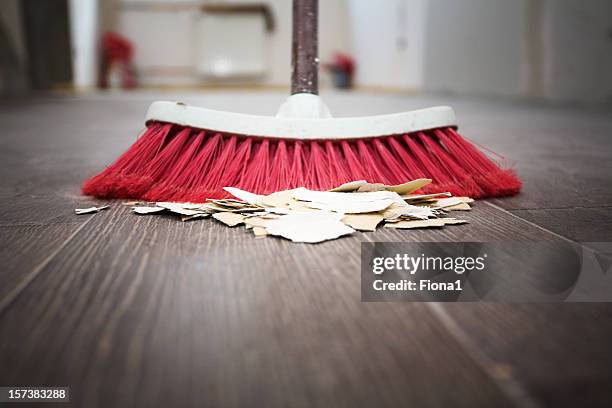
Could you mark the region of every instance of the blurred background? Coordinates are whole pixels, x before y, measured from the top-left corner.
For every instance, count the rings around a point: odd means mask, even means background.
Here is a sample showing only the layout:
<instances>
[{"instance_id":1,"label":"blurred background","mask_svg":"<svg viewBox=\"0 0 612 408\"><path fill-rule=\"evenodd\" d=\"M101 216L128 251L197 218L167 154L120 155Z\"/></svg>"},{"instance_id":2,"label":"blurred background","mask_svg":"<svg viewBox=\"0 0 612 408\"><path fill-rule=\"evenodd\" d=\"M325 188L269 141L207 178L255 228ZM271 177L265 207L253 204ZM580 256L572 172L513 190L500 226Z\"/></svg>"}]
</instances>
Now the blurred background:
<instances>
[{"instance_id":1,"label":"blurred background","mask_svg":"<svg viewBox=\"0 0 612 408\"><path fill-rule=\"evenodd\" d=\"M459 94L533 98L560 101L590 102L612 100L612 0L384 0L326 0L320 2L320 55L322 64L321 85L327 87L409 92L443 92ZM153 88L184 89L214 87L285 89L290 79L291 0L230 1L163 0L0 0L0 94L11 95L43 90L70 90L86 92L101 88L116 89Z\"/></svg>"}]
</instances>

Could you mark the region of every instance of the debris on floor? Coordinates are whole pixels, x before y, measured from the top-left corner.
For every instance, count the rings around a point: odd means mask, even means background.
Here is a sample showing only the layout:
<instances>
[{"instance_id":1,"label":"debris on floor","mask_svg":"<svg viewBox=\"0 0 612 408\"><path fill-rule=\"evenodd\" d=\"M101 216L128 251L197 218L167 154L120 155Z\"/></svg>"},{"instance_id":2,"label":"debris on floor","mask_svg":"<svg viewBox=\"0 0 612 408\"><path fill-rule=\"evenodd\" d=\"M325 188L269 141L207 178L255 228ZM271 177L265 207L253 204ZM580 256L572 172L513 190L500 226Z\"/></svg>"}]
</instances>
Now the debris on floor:
<instances>
[{"instance_id":1,"label":"debris on floor","mask_svg":"<svg viewBox=\"0 0 612 408\"><path fill-rule=\"evenodd\" d=\"M368 183L362 180L343 184L329 191L316 191L300 188L261 195L227 186L224 190L236 198L212 199L205 203L179 203L169 202L147 203L131 202L133 213L143 215L169 213L176 214L183 221L212 216L216 220L230 227L243 225L258 238L270 235L280 236L295 242L316 243L351 234L356 231L374 231L380 225L390 228L402 229L425 228L442 228L448 225L463 224L466 220L444 217L450 211L467 211L474 200L467 197L453 197L447 192L432 194L415 194L415 192L430 183L431 179L420 179L394 186Z\"/></svg>"},{"instance_id":2,"label":"debris on floor","mask_svg":"<svg viewBox=\"0 0 612 408\"><path fill-rule=\"evenodd\" d=\"M87 208L79 208L75 209L75 213L78 215L88 214L100 212L102 210L106 209L110 207L109 205L105 205L103 206L99 206L97 207L95 206Z\"/></svg>"}]
</instances>

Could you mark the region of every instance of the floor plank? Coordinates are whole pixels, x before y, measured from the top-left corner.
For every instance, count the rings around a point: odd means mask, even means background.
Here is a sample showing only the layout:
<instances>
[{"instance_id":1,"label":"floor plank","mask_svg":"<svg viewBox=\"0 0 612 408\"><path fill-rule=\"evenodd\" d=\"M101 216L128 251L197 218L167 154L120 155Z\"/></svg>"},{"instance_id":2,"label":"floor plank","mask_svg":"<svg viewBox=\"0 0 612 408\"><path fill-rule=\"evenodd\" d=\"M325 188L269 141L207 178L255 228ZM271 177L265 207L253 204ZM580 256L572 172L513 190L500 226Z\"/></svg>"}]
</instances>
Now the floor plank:
<instances>
[{"instance_id":1,"label":"floor plank","mask_svg":"<svg viewBox=\"0 0 612 408\"><path fill-rule=\"evenodd\" d=\"M0 335L0 383L72 384L76 406L165 405L201 406L204 394L209 405L334 406L378 405L459 406L610 406L610 305L497 305L360 304L359 299L359 241L368 241L575 240L608 239L612 198L612 148L609 142L612 120L608 108L585 108L446 96L377 95L366 93L329 93L324 95L337 117L395 112L441 104L455 106L462 134L512 160L525 183L521 196L478 203L473 212L462 214L471 224L436 230L404 231L385 229L315 246L290 244L279 239L256 240L240 229L229 229L208 220L183 224L170 218L136 217L118 204L110 211L83 218L73 215L74 208L96 202L78 195L81 181L112 161L134 141L142 125L147 104L156 99L175 99L215 109L272 115L285 96L279 93L210 92L175 95L137 92L0 101L3 132L0 141L0 199L0 255L4 266L0 274L0 317Z\"/></svg>"},{"instance_id":2,"label":"floor plank","mask_svg":"<svg viewBox=\"0 0 612 408\"><path fill-rule=\"evenodd\" d=\"M524 385L528 393L545 406L557 407L562 406L609 407L611 399L608 385L612 382L612 354L609 347L609 340L612 335L612 305L608 303L602 304L444 304L444 309L460 326L463 333L467 335L474 346L497 364L499 375L517 379Z\"/></svg>"},{"instance_id":3,"label":"floor plank","mask_svg":"<svg viewBox=\"0 0 612 408\"><path fill-rule=\"evenodd\" d=\"M293 244L278 238L254 239L243 229L230 229L211 220L183 223L169 217L140 217L129 213L127 208L119 206L98 215L52 261L0 318L0 331L13 334L0 339L0 357L10 369L0 373L2 383L42 383L71 384L75 405L102 406L203 406L309 406L404 405L409 401L420 406L513 405L497 384L448 334L425 304L368 304L360 302L359 236L314 246ZM380 231L388 239L399 237L398 231ZM431 233L429 239L443 238L440 231Z\"/></svg>"},{"instance_id":4,"label":"floor plank","mask_svg":"<svg viewBox=\"0 0 612 408\"><path fill-rule=\"evenodd\" d=\"M546 228L556 233L578 242L612 242L612 207L600 207L598 208L573 208L529 210L513 210L512 213L522 218Z\"/></svg>"}]
</instances>

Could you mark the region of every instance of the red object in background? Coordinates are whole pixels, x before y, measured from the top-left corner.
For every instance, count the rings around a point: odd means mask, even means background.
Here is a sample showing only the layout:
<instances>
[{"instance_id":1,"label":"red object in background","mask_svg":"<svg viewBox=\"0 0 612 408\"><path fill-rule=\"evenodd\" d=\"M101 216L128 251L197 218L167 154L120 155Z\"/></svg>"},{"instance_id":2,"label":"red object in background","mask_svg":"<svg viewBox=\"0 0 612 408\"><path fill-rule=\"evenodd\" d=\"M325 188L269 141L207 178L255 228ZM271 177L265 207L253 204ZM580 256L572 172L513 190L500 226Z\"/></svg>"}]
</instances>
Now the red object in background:
<instances>
[{"instance_id":1,"label":"red object in background","mask_svg":"<svg viewBox=\"0 0 612 408\"><path fill-rule=\"evenodd\" d=\"M331 72L335 86L339 88L348 88L352 87L353 79L355 71L355 61L350 55L339 52L336 52L332 57L332 63L324 64L324 68Z\"/></svg>"},{"instance_id":2,"label":"red object in background","mask_svg":"<svg viewBox=\"0 0 612 408\"><path fill-rule=\"evenodd\" d=\"M107 32L102 36L102 64L100 80L100 87L105 88L113 87L132 88L136 86L136 80L132 64L132 60L134 52L134 48L131 42L127 39L115 33Z\"/></svg>"}]
</instances>

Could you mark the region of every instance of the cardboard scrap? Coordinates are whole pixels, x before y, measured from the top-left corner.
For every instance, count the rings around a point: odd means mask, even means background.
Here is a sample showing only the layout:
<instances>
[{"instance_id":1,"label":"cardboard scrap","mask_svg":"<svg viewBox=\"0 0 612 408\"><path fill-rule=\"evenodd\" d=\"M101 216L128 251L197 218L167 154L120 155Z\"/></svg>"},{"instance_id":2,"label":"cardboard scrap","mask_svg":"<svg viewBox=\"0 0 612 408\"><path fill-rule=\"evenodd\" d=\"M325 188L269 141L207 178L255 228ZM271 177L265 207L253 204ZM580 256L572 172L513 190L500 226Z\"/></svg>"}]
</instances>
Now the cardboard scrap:
<instances>
[{"instance_id":1,"label":"cardboard scrap","mask_svg":"<svg viewBox=\"0 0 612 408\"><path fill-rule=\"evenodd\" d=\"M409 194L401 195L402 198L407 202L428 201L433 199L437 199L439 197L450 197L453 195L449 192L441 192L443 193L423 194Z\"/></svg>"},{"instance_id":2,"label":"cardboard scrap","mask_svg":"<svg viewBox=\"0 0 612 408\"><path fill-rule=\"evenodd\" d=\"M75 209L75 213L78 215L88 214L100 212L102 210L106 209L110 207L109 205L105 205L103 206L95 206L87 208L79 208Z\"/></svg>"},{"instance_id":3,"label":"cardboard scrap","mask_svg":"<svg viewBox=\"0 0 612 408\"><path fill-rule=\"evenodd\" d=\"M332 189L328 192L365 192L388 191L395 192L401 195L411 193L431 183L432 179L417 179L398 185L387 185L380 183L369 183L364 180L361 180L349 182Z\"/></svg>"},{"instance_id":4,"label":"cardboard scrap","mask_svg":"<svg viewBox=\"0 0 612 408\"><path fill-rule=\"evenodd\" d=\"M216 220L230 227L241 225L252 232L254 237L279 236L294 242L317 243L349 235L357 231L375 231L381 224L389 228L403 229L426 228L442 228L447 225L462 224L468 221L444 216L448 211L472 209L469 204L474 201L468 197L453 197L450 193L416 194L414 192L431 183L431 179L419 179L393 186L359 180L343 184L329 191L314 191L303 187L262 195L231 187L223 188L235 198L211 199L204 203L159 202L155 203L132 202L132 211L138 215L167 213L175 214L183 221L205 218L211 216ZM77 213L97 212L105 207L77 209Z\"/></svg>"},{"instance_id":5,"label":"cardboard scrap","mask_svg":"<svg viewBox=\"0 0 612 408\"><path fill-rule=\"evenodd\" d=\"M224 190L241 200L250 204L258 204L263 196L249 192L233 187L224 187Z\"/></svg>"},{"instance_id":6,"label":"cardboard scrap","mask_svg":"<svg viewBox=\"0 0 612 408\"><path fill-rule=\"evenodd\" d=\"M361 186L368 184L367 181L363 180L359 180L357 181L353 181L346 183L343 184L328 191L333 192L350 192L358 190Z\"/></svg>"},{"instance_id":7,"label":"cardboard scrap","mask_svg":"<svg viewBox=\"0 0 612 408\"><path fill-rule=\"evenodd\" d=\"M385 224L385 227L391 228L402 229L426 228L439 227L443 227L446 223L441 219L428 219L426 220L409 220L394 222L396 223Z\"/></svg>"},{"instance_id":8,"label":"cardboard scrap","mask_svg":"<svg viewBox=\"0 0 612 408\"><path fill-rule=\"evenodd\" d=\"M286 208L292 200L292 196L295 190L285 190L270 194L261 198L260 203L264 206L268 207L281 208Z\"/></svg>"},{"instance_id":9,"label":"cardboard scrap","mask_svg":"<svg viewBox=\"0 0 612 408\"><path fill-rule=\"evenodd\" d=\"M348 214L343 217L341 221L345 224L351 227L356 230L363 231L375 231L377 226L385 219L381 214L376 213L374 214Z\"/></svg>"},{"instance_id":10,"label":"cardboard scrap","mask_svg":"<svg viewBox=\"0 0 612 408\"><path fill-rule=\"evenodd\" d=\"M409 194L424 187L433 181L430 179L417 179L412 181L398 185L392 186L386 186L388 191L392 191L397 193L403 195Z\"/></svg>"},{"instance_id":11,"label":"cardboard scrap","mask_svg":"<svg viewBox=\"0 0 612 408\"><path fill-rule=\"evenodd\" d=\"M271 220L266 229L267 233L284 237L294 242L315 243L337 238L341 236L353 233L355 230L341 222L342 215L321 211L316 212L307 212L301 213L295 212L275 220Z\"/></svg>"},{"instance_id":12,"label":"cardboard scrap","mask_svg":"<svg viewBox=\"0 0 612 408\"><path fill-rule=\"evenodd\" d=\"M443 198L436 201L435 206L437 208L443 208L452 207L463 203L464 202L460 199L456 197L450 197L448 198Z\"/></svg>"},{"instance_id":13,"label":"cardboard scrap","mask_svg":"<svg viewBox=\"0 0 612 408\"><path fill-rule=\"evenodd\" d=\"M156 207L142 206L133 206L132 209L134 213L142 215L157 213L161 212L166 211L166 208L155 206Z\"/></svg>"},{"instance_id":14,"label":"cardboard scrap","mask_svg":"<svg viewBox=\"0 0 612 408\"><path fill-rule=\"evenodd\" d=\"M390 206L395 202L403 203L403 201L397 193L386 191L364 192L330 192L316 191L305 189L299 189L293 191L293 198L297 200L306 202L307 207L323 210L347 214L365 213L382 211Z\"/></svg>"},{"instance_id":15,"label":"cardboard scrap","mask_svg":"<svg viewBox=\"0 0 612 408\"><path fill-rule=\"evenodd\" d=\"M203 213L205 211L194 209L191 203L186 203L164 202L159 202L155 204L158 205L157 206L168 210L175 213L185 216L191 216Z\"/></svg>"},{"instance_id":16,"label":"cardboard scrap","mask_svg":"<svg viewBox=\"0 0 612 408\"><path fill-rule=\"evenodd\" d=\"M245 216L231 212L219 212L212 215L212 217L221 222L231 227L244 223Z\"/></svg>"},{"instance_id":17,"label":"cardboard scrap","mask_svg":"<svg viewBox=\"0 0 612 408\"><path fill-rule=\"evenodd\" d=\"M435 218L437 219L417 220L411 220L401 221L384 225L389 228L404 229L427 228L434 228L443 227L446 225L454 225L467 223L467 221L453 218Z\"/></svg>"},{"instance_id":18,"label":"cardboard scrap","mask_svg":"<svg viewBox=\"0 0 612 408\"><path fill-rule=\"evenodd\" d=\"M263 227L259 227L255 226L254 228L253 226L253 232L255 236L259 238L262 237L266 237L268 234L267 230Z\"/></svg>"},{"instance_id":19,"label":"cardboard scrap","mask_svg":"<svg viewBox=\"0 0 612 408\"><path fill-rule=\"evenodd\" d=\"M400 218L422 219L426 219L438 216L434 209L428 207L424 207L407 204L400 205L394 204L385 211L383 215L386 220L394 220Z\"/></svg>"},{"instance_id":20,"label":"cardboard scrap","mask_svg":"<svg viewBox=\"0 0 612 408\"><path fill-rule=\"evenodd\" d=\"M450 211L467 211L471 210L471 206L469 204L465 203L461 203L459 204L443 208L445 209L443 210Z\"/></svg>"}]
</instances>

